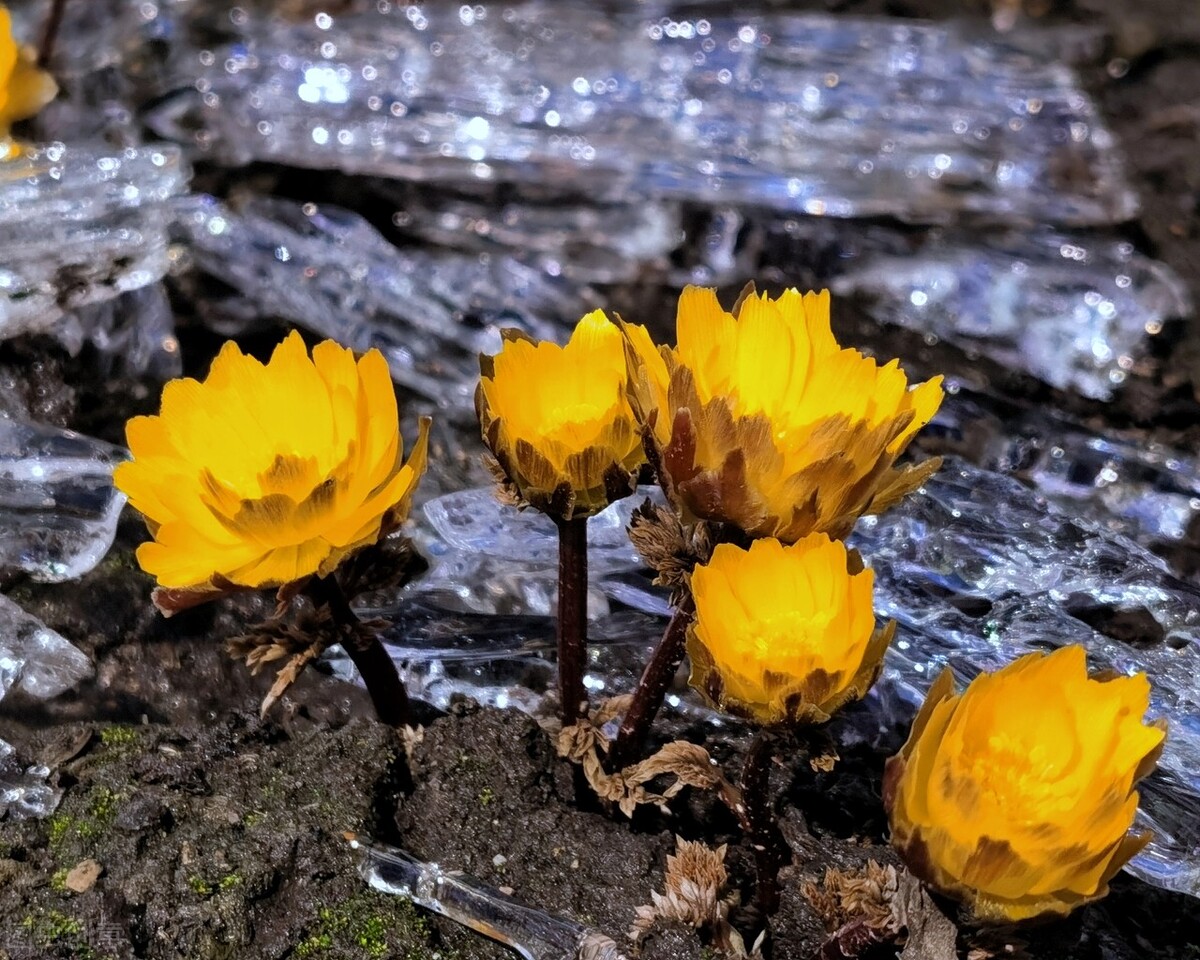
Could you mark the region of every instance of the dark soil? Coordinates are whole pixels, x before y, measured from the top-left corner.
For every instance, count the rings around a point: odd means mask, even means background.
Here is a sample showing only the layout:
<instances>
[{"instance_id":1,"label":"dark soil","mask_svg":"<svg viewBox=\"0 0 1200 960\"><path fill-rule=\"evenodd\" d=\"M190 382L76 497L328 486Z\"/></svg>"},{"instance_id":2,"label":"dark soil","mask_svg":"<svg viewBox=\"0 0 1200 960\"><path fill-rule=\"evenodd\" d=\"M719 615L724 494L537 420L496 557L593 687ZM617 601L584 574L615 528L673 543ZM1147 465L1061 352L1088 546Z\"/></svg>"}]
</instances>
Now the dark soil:
<instances>
[{"instance_id":1,"label":"dark soil","mask_svg":"<svg viewBox=\"0 0 1200 960\"><path fill-rule=\"evenodd\" d=\"M265 721L257 709L272 677L252 677L223 653L223 641L269 611L269 598L240 597L163 620L150 608L148 581L136 568L131 551L144 534L131 517L105 563L76 584L46 586L10 579L0 589L93 656L97 678L48 705L11 695L0 704L0 737L16 745L23 761L47 765L64 801L46 821L0 822L0 960L52 957L109 958L348 958L498 958L512 955L471 932L365 888L342 832L359 831L480 878L534 905L594 926L623 944L636 907L660 889L675 835L728 845L733 887L750 899L752 855L728 813L713 798L688 792L674 802L672 817L641 810L632 822L600 807L534 720L517 713L460 707L431 721L408 757L397 734L375 723L362 692L311 669ZM1098 24L1110 37L1104 59L1081 70L1121 145L1143 202L1142 216L1121 229L1141 250L1173 266L1200 302L1200 5L1192 0L1032 0L1027 7L1044 22ZM881 328L848 305L838 312L844 338L898 357L919 372L945 371L1018 407L1053 406L1097 425L1193 451L1200 442L1200 336L1195 326L1167 328L1113 403L1099 404L1057 391L916 333ZM894 864L878 794L885 751L847 749L832 772L817 773L798 755L776 768L772 781L792 854L768 947L774 960L814 957L828 932L800 887L832 867L851 872L870 860ZM1121 875L1108 898L1065 921L1019 931L959 931L960 955L1030 956L1044 960L1200 959L1200 905ZM159 385L127 378L98 380L88 350L73 358L45 339L0 343L0 409L120 442L125 417L155 408ZM986 13L980 0L831 0L789 4L856 13L943 17ZM668 925L646 940L644 957L687 960L712 954L692 930ZM203 371L219 340L189 318L181 301L181 340L189 374ZM614 306L641 317L631 304L666 304L668 291L653 285L612 292ZM1191 540L1170 546L1169 560L1184 577L1200 571L1199 529ZM68 889L72 869L91 859L103 870L85 893ZM740 748L736 742L710 745L732 776ZM733 918L750 935L761 926L745 909ZM894 957L899 946L885 942L863 957ZM219 172L201 171L208 189L228 182ZM1108 624L1138 639L1144 624ZM278 339L266 329L252 348Z\"/></svg>"}]
</instances>

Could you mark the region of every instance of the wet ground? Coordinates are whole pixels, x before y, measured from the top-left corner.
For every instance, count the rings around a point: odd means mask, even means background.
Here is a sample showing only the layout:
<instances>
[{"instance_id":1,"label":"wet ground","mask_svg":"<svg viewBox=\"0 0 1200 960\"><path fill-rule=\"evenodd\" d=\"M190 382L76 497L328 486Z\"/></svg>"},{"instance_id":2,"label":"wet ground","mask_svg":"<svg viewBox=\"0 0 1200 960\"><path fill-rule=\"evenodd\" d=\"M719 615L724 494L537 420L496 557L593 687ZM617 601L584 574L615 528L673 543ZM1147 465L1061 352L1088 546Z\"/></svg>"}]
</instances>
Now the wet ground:
<instances>
[{"instance_id":1,"label":"wet ground","mask_svg":"<svg viewBox=\"0 0 1200 960\"><path fill-rule=\"evenodd\" d=\"M567 913L619 939L661 880L674 835L728 844L733 886L749 894L750 857L729 815L709 797L684 795L670 818L642 811L632 823L588 796L538 725L522 715L461 706L429 722L422 741L407 751L398 734L375 723L360 691L311 670L265 721L256 712L271 677L253 678L223 653L223 641L266 612L266 602L240 597L162 621L149 606L149 583L132 562L141 524L128 519L109 558L79 583L51 586L13 580L2 585L9 595L96 659L96 680L46 705L12 696L0 704L0 736L16 745L25 760L47 764L65 799L49 820L0 824L0 958L469 958L508 956L478 937L364 888L340 833L359 830L472 874L552 912ZM1083 70L1089 87L1125 152L1144 212L1123 230L1141 249L1173 266L1200 301L1200 5L1191 2L1096 0L1031 7L1042 21L1099 24L1112 36L1106 57ZM985 383L1016 410L1051 405L1104 428L1194 451L1200 443L1200 334L1195 327L1167 329L1112 404L1083 401L911 332L881 328L847 303L836 314L843 340L899 357L918 372L942 371ZM832 772L818 772L800 758L785 759L773 777L793 854L768 948L775 959L815 957L827 937L825 923L801 888L833 865L851 871L869 859L891 863L878 796L883 756L866 751L843 756ZM1090 959L1200 957L1200 903L1121 876L1108 899L1066 921L1017 932L959 930L958 950L976 960L992 955ZM0 380L11 370L24 385L5 397L5 407L118 442L125 416L155 408L157 384L96 376L95 356L69 357L48 341L28 338L0 345ZM187 370L203 373L219 339L189 319L188 288L174 290ZM827 3L844 12L943 17L976 5L946 0ZM709 957L694 932L667 927L647 939L645 957ZM612 293L613 306L644 318L674 295L651 279ZM306 177L265 168L257 172L293 194L321 200L339 190L336 177ZM1200 576L1200 528L1160 550L1182 576ZM452 465L445 482L481 476L471 461ZM227 189L228 175L200 170L205 189ZM713 747L733 774L737 747ZM862 956L894 956L896 945L881 944ZM268 332L247 345L264 350L277 338ZM814 271L781 281L819 283ZM1136 623L1113 626L1143 641Z\"/></svg>"}]
</instances>

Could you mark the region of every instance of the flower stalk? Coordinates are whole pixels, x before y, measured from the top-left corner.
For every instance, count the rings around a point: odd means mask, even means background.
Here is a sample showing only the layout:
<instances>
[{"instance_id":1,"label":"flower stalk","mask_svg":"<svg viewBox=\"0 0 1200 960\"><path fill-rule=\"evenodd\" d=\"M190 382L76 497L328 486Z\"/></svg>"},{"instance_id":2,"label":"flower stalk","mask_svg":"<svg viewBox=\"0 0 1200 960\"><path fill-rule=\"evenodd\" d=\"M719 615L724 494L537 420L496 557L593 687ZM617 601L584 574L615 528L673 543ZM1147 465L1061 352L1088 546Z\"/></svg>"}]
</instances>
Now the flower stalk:
<instances>
[{"instance_id":1,"label":"flower stalk","mask_svg":"<svg viewBox=\"0 0 1200 960\"><path fill-rule=\"evenodd\" d=\"M571 726L587 714L587 697L584 679L586 662L588 566L587 561L587 517L556 520L559 537L559 565L557 633L560 711L563 726Z\"/></svg>"},{"instance_id":2,"label":"flower stalk","mask_svg":"<svg viewBox=\"0 0 1200 960\"><path fill-rule=\"evenodd\" d=\"M361 621L351 608L343 590L334 575L311 578L304 590L314 604L327 610L341 644L350 657L363 680L380 721L394 727L403 727L409 723L409 702L406 690L393 661L380 640L375 630Z\"/></svg>"},{"instance_id":3,"label":"flower stalk","mask_svg":"<svg viewBox=\"0 0 1200 960\"><path fill-rule=\"evenodd\" d=\"M638 683L609 755L610 769L619 770L637 762L651 725L665 698L666 692L684 657L688 627L691 623L695 608L690 594L686 594L675 610Z\"/></svg>"},{"instance_id":4,"label":"flower stalk","mask_svg":"<svg viewBox=\"0 0 1200 960\"><path fill-rule=\"evenodd\" d=\"M779 742L777 736L767 729L759 729L746 753L741 776L741 789L744 809L743 826L753 850L756 870L755 906L763 917L773 915L779 904L778 872L788 859L788 850L772 809L769 780L770 768Z\"/></svg>"},{"instance_id":5,"label":"flower stalk","mask_svg":"<svg viewBox=\"0 0 1200 960\"><path fill-rule=\"evenodd\" d=\"M54 52L56 40L60 30L67 0L51 0L50 10L45 23L37 58L37 67L44 70L48 68Z\"/></svg>"}]
</instances>

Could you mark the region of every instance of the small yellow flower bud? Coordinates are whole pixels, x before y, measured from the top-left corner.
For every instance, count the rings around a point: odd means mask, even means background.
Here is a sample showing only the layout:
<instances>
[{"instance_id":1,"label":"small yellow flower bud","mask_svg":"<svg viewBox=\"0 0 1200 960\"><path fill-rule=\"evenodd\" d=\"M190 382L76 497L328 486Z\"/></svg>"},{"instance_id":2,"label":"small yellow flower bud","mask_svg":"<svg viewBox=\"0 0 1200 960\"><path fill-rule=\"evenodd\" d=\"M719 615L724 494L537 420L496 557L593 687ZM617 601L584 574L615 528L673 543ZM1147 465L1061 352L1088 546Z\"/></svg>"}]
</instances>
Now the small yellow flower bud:
<instances>
[{"instance_id":1,"label":"small yellow flower bud","mask_svg":"<svg viewBox=\"0 0 1200 960\"><path fill-rule=\"evenodd\" d=\"M550 342L535 343L514 331L506 331L504 348L496 357L481 356L481 381L475 395L483 439L524 500L560 521L588 517L635 490L637 471L645 459L639 430L626 394L626 367L622 334L601 310L581 318L565 348Z\"/></svg>"},{"instance_id":2,"label":"small yellow flower bud","mask_svg":"<svg viewBox=\"0 0 1200 960\"><path fill-rule=\"evenodd\" d=\"M726 542L717 546L709 563L696 566L691 581L696 611L688 636L688 652L692 665L691 684L718 708L761 724L822 723L847 702L863 697L877 677L895 624L877 630L872 604L873 572L862 568L842 543L816 532L788 547L773 539L755 540L747 551Z\"/></svg>"}]
</instances>

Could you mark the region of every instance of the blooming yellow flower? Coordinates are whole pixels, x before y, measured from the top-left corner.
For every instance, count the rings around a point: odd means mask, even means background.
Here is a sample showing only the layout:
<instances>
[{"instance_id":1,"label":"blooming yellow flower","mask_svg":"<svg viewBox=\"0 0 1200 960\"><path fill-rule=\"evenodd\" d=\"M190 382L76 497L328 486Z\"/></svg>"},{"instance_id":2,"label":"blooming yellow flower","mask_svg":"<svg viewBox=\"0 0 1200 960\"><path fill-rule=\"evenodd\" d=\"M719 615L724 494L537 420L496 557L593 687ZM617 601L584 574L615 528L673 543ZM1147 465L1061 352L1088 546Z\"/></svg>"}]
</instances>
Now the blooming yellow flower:
<instances>
[{"instance_id":1,"label":"blooming yellow flower","mask_svg":"<svg viewBox=\"0 0 1200 960\"><path fill-rule=\"evenodd\" d=\"M773 539L755 540L747 550L727 542L717 545L709 562L695 567L691 581L696 615L689 629L687 650L692 664L691 684L718 708L763 724L824 722L845 703L863 696L877 677L895 623L877 630L872 604L873 576L841 542L816 532L788 547Z\"/></svg>"},{"instance_id":2,"label":"blooming yellow flower","mask_svg":"<svg viewBox=\"0 0 1200 960\"><path fill-rule=\"evenodd\" d=\"M641 436L626 393L626 366L622 334L601 310L582 317L564 348L550 342L535 343L516 331L506 331L504 348L496 357L481 356L481 380L475 396L483 438L523 498L541 511L563 520L589 516L634 491L636 472L644 460Z\"/></svg>"},{"instance_id":3,"label":"blooming yellow flower","mask_svg":"<svg viewBox=\"0 0 1200 960\"><path fill-rule=\"evenodd\" d=\"M164 609L179 609L233 587L261 588L285 585L312 574L327 575L352 551L375 542L404 518L426 463L429 419L421 420L418 440L407 463L403 462L395 396L385 359L373 349L356 361L352 352L329 340L315 346L311 360L301 336L294 331L277 347L267 365L242 353L234 342L225 343L204 382L180 378L165 385L160 415L132 418L126 428L133 460L116 468L115 483L145 517L154 539L137 549L141 567L156 577L161 588L156 598Z\"/></svg>"},{"instance_id":4,"label":"blooming yellow flower","mask_svg":"<svg viewBox=\"0 0 1200 960\"><path fill-rule=\"evenodd\" d=\"M31 49L20 47L12 35L11 16L7 8L0 4L0 159L11 152L10 129L13 122L33 116L57 94L57 86L50 75L36 67L36 57Z\"/></svg>"},{"instance_id":5,"label":"blooming yellow flower","mask_svg":"<svg viewBox=\"0 0 1200 960\"><path fill-rule=\"evenodd\" d=\"M631 369L631 397L639 420L651 429L661 479L686 512L697 518L733 523L754 537L773 536L790 543L817 529L838 538L846 535L859 515L881 511L921 484L939 466L937 459L900 470L892 466L916 432L934 416L943 396L940 376L909 389L907 377L894 360L882 366L857 351L839 346L831 332L828 292L801 294L793 288L776 298L751 293L743 298L736 317L722 309L713 290L688 286L678 300L676 348L655 348L644 328L624 324Z\"/></svg>"},{"instance_id":6,"label":"blooming yellow flower","mask_svg":"<svg viewBox=\"0 0 1200 960\"><path fill-rule=\"evenodd\" d=\"M1070 645L1050 654L1032 653L992 674L979 675L962 694L956 694L951 673L945 670L932 687L901 752L887 763L884 793L895 844L914 873L939 890L958 896L982 919L1014 921L1043 914L1063 914L1106 893L1109 879L1149 841L1149 835L1129 833L1139 801L1133 786L1153 769L1165 738L1165 726L1143 724L1150 688L1146 676L1088 678L1084 648Z\"/></svg>"}]
</instances>

